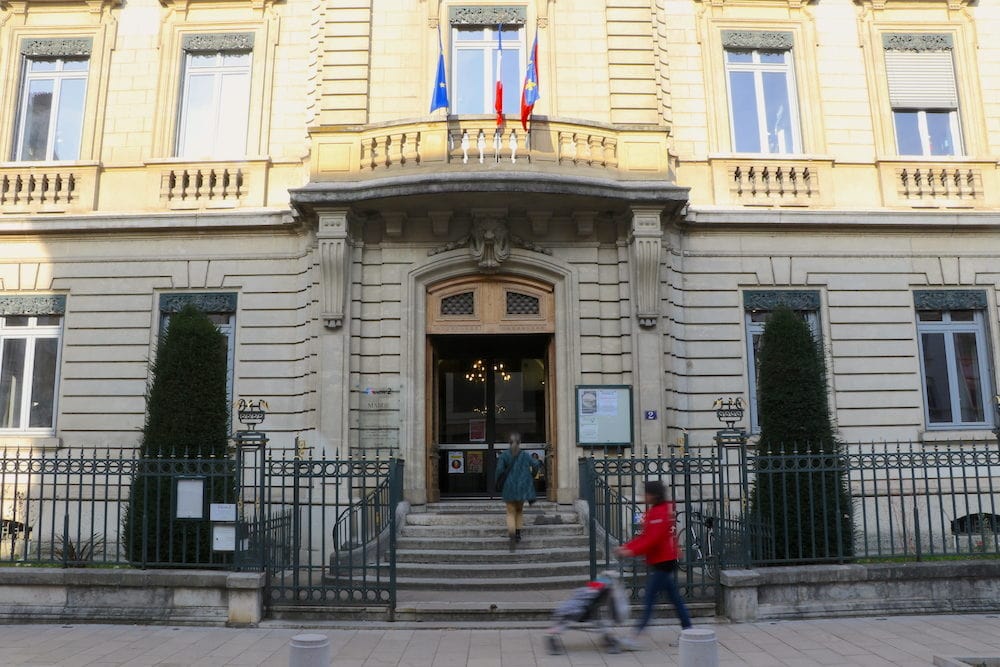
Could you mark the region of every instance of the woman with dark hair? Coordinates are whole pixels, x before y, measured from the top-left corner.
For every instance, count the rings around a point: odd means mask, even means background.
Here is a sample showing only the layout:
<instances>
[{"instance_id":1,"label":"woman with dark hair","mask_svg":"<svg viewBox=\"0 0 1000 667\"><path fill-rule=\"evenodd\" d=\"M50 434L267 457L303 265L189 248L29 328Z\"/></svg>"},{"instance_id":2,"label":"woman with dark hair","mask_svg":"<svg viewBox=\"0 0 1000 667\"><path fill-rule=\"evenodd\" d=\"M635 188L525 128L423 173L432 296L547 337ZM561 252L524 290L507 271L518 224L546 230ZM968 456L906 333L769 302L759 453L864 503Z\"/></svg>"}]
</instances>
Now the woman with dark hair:
<instances>
[{"instance_id":1,"label":"woman with dark hair","mask_svg":"<svg viewBox=\"0 0 1000 667\"><path fill-rule=\"evenodd\" d=\"M635 628L632 639L624 643L630 648L636 648L635 640L644 631L652 616L653 608L660 593L665 592L674 606L683 630L692 627L691 619L677 584L676 573L679 550L674 531L674 504L666 499L666 491L662 481L647 481L644 487L647 508L641 533L632 540L618 548L617 552L620 557L630 557L645 556L650 572L645 585L644 612Z\"/></svg>"},{"instance_id":2,"label":"woman with dark hair","mask_svg":"<svg viewBox=\"0 0 1000 667\"><path fill-rule=\"evenodd\" d=\"M521 449L521 437L519 433L511 433L509 437L509 449L503 452L499 457L496 470L496 480L506 506L507 528L512 547L522 539L523 513L524 502L535 502L536 496L533 475L535 468L541 465L540 461L534 461L529 454Z\"/></svg>"}]
</instances>

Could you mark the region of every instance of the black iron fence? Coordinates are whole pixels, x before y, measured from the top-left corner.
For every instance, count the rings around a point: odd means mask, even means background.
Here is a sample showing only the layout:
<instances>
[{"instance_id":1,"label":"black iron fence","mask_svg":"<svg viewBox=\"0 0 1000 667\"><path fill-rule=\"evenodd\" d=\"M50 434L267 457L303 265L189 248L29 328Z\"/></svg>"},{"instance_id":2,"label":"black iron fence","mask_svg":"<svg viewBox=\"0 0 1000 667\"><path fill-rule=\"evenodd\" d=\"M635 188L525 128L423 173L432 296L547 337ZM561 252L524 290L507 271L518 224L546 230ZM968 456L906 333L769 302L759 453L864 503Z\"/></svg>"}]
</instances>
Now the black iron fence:
<instances>
[{"instance_id":1,"label":"black iron fence","mask_svg":"<svg viewBox=\"0 0 1000 667\"><path fill-rule=\"evenodd\" d=\"M592 569L614 566L613 548L633 535L642 507L642 482L654 478L664 480L677 507L677 530L681 548L682 581L690 598L710 597L718 570L726 567L881 560L915 560L986 557L1000 557L1000 450L994 442L934 446L920 443L846 444L841 452L760 456L742 447L709 447L637 456L631 454L581 459L581 494L590 507Z\"/></svg>"},{"instance_id":2,"label":"black iron fence","mask_svg":"<svg viewBox=\"0 0 1000 667\"><path fill-rule=\"evenodd\" d=\"M61 566L178 567L257 570L266 572L268 606L297 605L317 606L346 605L383 606L391 611L395 604L395 569L396 507L402 499L402 461L397 458L312 460L305 451L271 450L241 457L243 471L233 459L192 459L142 458L135 449L43 452L0 451L0 563Z\"/></svg>"}]
</instances>

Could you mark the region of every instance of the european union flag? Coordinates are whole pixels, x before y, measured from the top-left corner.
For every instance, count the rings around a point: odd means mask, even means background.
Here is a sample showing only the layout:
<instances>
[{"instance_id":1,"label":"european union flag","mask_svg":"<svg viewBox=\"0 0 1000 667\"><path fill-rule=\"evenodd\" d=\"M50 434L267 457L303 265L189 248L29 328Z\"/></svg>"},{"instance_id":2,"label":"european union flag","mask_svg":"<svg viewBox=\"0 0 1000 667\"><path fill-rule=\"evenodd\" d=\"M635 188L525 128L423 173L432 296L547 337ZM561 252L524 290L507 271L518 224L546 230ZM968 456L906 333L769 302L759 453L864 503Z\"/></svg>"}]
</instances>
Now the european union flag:
<instances>
[{"instance_id":1,"label":"european union flag","mask_svg":"<svg viewBox=\"0 0 1000 667\"><path fill-rule=\"evenodd\" d=\"M540 97L540 93L538 85L537 60L538 51L537 30L529 57L521 98L521 120L524 130L527 131L527 122L533 110L533 106Z\"/></svg>"},{"instance_id":2,"label":"european union flag","mask_svg":"<svg viewBox=\"0 0 1000 667\"><path fill-rule=\"evenodd\" d=\"M439 58L436 78L432 95L430 110L431 113L440 108L448 109L450 106L447 87L445 63L439 27Z\"/></svg>"}]
</instances>

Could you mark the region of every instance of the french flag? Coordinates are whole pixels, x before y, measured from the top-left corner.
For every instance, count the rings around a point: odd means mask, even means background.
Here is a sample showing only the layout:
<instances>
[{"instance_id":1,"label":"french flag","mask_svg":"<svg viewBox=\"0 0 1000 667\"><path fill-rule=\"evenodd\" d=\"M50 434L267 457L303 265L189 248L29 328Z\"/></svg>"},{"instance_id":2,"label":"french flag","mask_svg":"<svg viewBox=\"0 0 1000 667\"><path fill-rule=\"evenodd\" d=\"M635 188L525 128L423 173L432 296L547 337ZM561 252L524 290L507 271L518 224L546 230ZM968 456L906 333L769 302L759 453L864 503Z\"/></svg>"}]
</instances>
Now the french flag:
<instances>
[{"instance_id":1,"label":"french flag","mask_svg":"<svg viewBox=\"0 0 1000 667\"><path fill-rule=\"evenodd\" d=\"M497 126L502 127L504 119L503 102L502 63L502 25L497 25L498 46L496 64L495 108L497 116Z\"/></svg>"}]
</instances>

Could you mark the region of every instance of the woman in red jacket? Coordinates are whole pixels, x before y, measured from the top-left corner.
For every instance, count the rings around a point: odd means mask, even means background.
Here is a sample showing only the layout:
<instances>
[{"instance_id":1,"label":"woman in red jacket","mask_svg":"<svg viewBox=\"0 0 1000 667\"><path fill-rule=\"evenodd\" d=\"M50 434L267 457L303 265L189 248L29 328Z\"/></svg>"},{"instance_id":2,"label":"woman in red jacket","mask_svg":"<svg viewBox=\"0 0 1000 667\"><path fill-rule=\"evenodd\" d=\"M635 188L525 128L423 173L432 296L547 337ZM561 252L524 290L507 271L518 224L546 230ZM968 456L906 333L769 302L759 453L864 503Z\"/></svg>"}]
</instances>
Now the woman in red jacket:
<instances>
[{"instance_id":1,"label":"woman in red jacket","mask_svg":"<svg viewBox=\"0 0 1000 667\"><path fill-rule=\"evenodd\" d=\"M645 501L648 506L641 533L632 540L618 548L617 554L621 557L645 556L650 571L645 587L645 603L643 616L635 628L634 637L638 637L650 621L655 603L660 592L666 592L676 611L683 630L692 627L691 619L677 584L676 574L679 549L674 532L674 512L673 503L666 500L666 490L661 481L650 481L645 484Z\"/></svg>"}]
</instances>

